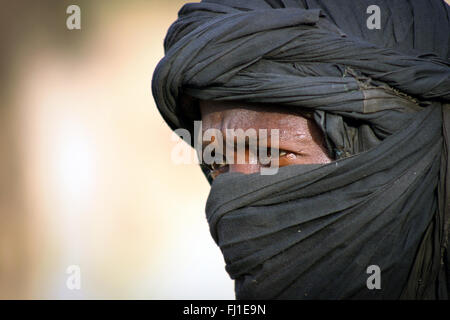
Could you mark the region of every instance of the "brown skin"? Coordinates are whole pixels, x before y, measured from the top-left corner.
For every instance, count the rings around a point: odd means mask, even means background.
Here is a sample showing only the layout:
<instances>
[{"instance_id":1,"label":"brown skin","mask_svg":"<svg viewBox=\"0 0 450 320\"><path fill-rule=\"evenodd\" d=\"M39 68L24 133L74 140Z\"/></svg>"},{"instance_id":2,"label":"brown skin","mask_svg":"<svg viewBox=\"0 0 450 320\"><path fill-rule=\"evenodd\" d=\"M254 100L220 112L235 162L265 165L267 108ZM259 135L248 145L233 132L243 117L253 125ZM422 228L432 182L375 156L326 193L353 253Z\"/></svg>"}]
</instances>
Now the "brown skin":
<instances>
[{"instance_id":1,"label":"brown skin","mask_svg":"<svg viewBox=\"0 0 450 320\"><path fill-rule=\"evenodd\" d=\"M204 133L207 129L219 129L226 138L226 129L241 129L245 130L252 128L259 132L259 129L266 129L270 132L271 129L279 129L279 142L280 158L273 161L279 161L279 167L297 164L313 164L328 163L333 161L327 154L322 133L313 119L304 117L300 113L271 104L253 104L242 102L234 102L200 101L199 103L202 119L202 128ZM225 172L237 172L248 174L260 172L261 164L225 164L223 165L215 165L212 174L213 177ZM246 151L246 159L248 159L248 148Z\"/></svg>"}]
</instances>

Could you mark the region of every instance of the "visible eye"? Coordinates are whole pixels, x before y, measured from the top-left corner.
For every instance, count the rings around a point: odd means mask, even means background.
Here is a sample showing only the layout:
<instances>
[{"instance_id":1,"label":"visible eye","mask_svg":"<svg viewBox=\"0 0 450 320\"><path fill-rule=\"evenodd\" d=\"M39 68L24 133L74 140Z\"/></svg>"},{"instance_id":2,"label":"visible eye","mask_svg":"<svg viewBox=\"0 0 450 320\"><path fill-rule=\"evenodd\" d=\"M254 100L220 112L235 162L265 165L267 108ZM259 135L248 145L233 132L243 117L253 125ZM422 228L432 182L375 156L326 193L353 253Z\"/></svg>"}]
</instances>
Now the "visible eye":
<instances>
[{"instance_id":1,"label":"visible eye","mask_svg":"<svg viewBox=\"0 0 450 320\"><path fill-rule=\"evenodd\" d=\"M214 164L210 165L211 169L214 170L219 170L228 166L228 164L224 163L212 163Z\"/></svg>"},{"instance_id":2,"label":"visible eye","mask_svg":"<svg viewBox=\"0 0 450 320\"><path fill-rule=\"evenodd\" d=\"M226 160L225 156L221 155L218 157L214 154L212 155L216 157L216 158L220 158L222 159L219 163L215 162L211 164L202 163L204 167L205 166L209 172L209 176L213 179L215 179L219 174L227 172L229 170L229 166L226 162Z\"/></svg>"},{"instance_id":3,"label":"visible eye","mask_svg":"<svg viewBox=\"0 0 450 320\"><path fill-rule=\"evenodd\" d=\"M279 158L288 157L290 158L291 157L296 155L292 152L281 149L279 149L278 152L278 156ZM275 155L276 154L272 155L275 156ZM272 159L275 160L277 159Z\"/></svg>"},{"instance_id":4,"label":"visible eye","mask_svg":"<svg viewBox=\"0 0 450 320\"><path fill-rule=\"evenodd\" d=\"M278 154L274 153L273 152L270 156L270 161L269 163L264 165L265 167L274 166L284 167L295 163L296 162L299 155L298 153L282 149L278 149Z\"/></svg>"}]
</instances>

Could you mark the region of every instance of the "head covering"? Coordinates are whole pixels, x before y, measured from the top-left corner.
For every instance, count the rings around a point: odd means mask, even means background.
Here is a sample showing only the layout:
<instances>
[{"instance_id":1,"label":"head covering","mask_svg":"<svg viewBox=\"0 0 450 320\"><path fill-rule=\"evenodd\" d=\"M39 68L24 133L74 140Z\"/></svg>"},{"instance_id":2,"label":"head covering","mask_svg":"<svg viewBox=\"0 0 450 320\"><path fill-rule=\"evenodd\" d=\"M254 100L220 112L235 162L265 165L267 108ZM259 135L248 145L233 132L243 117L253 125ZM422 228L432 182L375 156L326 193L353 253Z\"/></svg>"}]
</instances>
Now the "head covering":
<instances>
[{"instance_id":1,"label":"head covering","mask_svg":"<svg viewBox=\"0 0 450 320\"><path fill-rule=\"evenodd\" d=\"M228 273L235 280L236 298L325 299L372 298L376 299L421 298L448 298L449 261L447 245L450 210L448 160L450 117L449 8L442 0L414 1L361 0L352 2L309 0L209 0L185 5L180 11L178 20L170 27L164 43L166 54L154 72L152 88L157 107L171 128L193 129L192 119L198 116L195 102L180 104L182 94L204 100L262 102L311 110L326 139L328 148L336 161L322 165L298 165L280 168L275 176L222 174L213 183L206 210L212 236L223 252ZM367 286L367 267L377 264L381 271L381 289L371 291ZM381 29L369 29L366 23L368 7L374 3L380 8Z\"/></svg>"}]
</instances>

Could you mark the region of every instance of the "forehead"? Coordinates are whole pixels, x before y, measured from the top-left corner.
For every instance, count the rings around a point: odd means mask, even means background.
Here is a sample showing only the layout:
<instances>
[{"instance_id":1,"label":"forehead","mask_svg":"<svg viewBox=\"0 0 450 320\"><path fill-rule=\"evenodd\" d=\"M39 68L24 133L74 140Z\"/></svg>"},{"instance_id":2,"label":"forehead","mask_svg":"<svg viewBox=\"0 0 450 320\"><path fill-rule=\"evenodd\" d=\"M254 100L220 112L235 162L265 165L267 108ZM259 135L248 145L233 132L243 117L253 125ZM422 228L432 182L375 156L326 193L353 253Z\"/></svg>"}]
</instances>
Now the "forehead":
<instances>
[{"instance_id":1,"label":"forehead","mask_svg":"<svg viewBox=\"0 0 450 320\"><path fill-rule=\"evenodd\" d=\"M246 130L251 128L256 129L279 129L281 134L282 131L294 132L297 131L306 131L308 124L308 119L300 113L276 105L264 104L253 104L242 102L200 101L200 109L202 117L202 121L203 131L211 128L218 129L222 131L226 129L241 129Z\"/></svg>"}]
</instances>

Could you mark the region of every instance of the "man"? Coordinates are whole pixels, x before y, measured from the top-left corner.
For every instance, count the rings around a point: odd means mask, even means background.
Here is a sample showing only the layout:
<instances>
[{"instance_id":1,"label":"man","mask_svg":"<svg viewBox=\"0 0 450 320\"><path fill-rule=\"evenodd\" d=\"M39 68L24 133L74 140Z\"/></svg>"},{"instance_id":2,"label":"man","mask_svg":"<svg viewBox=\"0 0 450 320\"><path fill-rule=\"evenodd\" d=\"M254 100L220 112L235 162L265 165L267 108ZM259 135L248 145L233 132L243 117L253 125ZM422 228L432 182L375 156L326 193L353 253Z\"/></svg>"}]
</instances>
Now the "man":
<instances>
[{"instance_id":1,"label":"man","mask_svg":"<svg viewBox=\"0 0 450 320\"><path fill-rule=\"evenodd\" d=\"M266 163L248 161L253 150L245 143L245 162L236 163L235 156L223 155L223 160L201 165L213 186L205 209L212 236L223 252L227 271L235 281L236 297L245 299L448 299L449 281L448 229L450 212L448 158L450 120L449 7L441 0L420 1L331 1L309 0L222 1L210 0L186 5L180 10L178 20L172 25L165 40L166 55L155 70L152 87L156 103L162 115L172 129L183 128L194 132L194 120L202 120L202 131L215 130L217 136L227 136L230 129L277 130L279 139L271 160L281 168L273 175L260 174ZM369 18L378 19L379 28L369 23ZM379 11L379 17L369 17L368 13Z\"/></svg>"}]
</instances>

